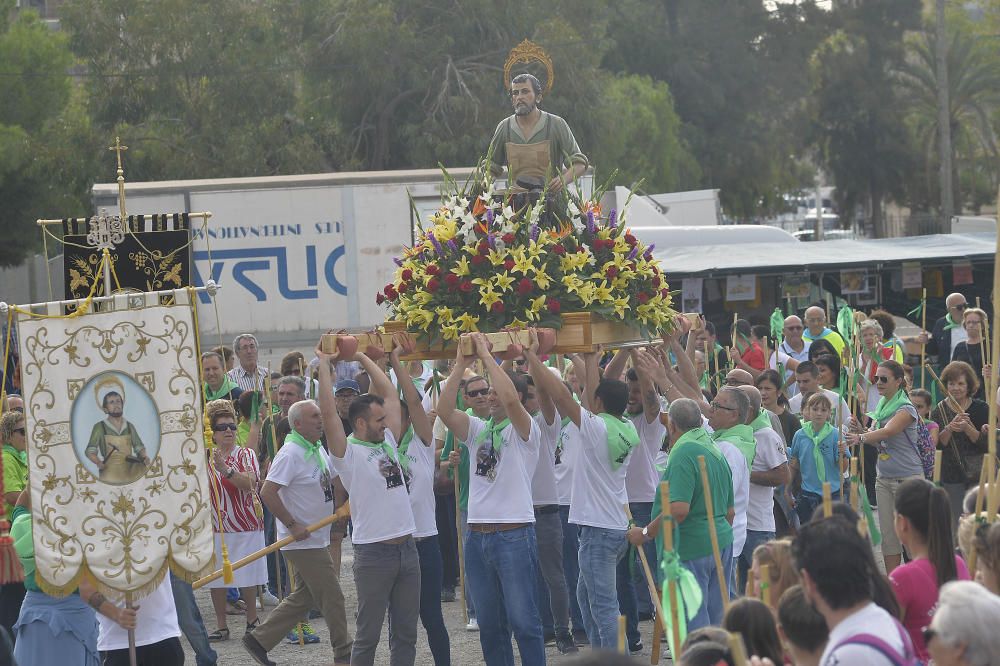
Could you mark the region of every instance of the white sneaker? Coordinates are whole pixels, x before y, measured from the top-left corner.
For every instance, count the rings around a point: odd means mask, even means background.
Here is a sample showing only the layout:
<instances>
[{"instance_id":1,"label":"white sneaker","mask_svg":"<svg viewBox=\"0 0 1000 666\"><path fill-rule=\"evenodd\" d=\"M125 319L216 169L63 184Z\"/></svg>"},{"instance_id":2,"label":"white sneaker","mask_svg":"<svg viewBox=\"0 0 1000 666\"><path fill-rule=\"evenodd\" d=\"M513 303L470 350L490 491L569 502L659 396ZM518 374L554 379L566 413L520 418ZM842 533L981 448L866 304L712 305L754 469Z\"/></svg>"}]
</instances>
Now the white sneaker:
<instances>
[{"instance_id":1,"label":"white sneaker","mask_svg":"<svg viewBox=\"0 0 1000 666\"><path fill-rule=\"evenodd\" d=\"M277 606L279 602L278 598L267 590L263 594L259 595L258 599L261 607L266 606Z\"/></svg>"},{"instance_id":2,"label":"white sneaker","mask_svg":"<svg viewBox=\"0 0 1000 666\"><path fill-rule=\"evenodd\" d=\"M472 617L466 626L466 630L470 632L479 632L479 627L477 619L478 618Z\"/></svg>"}]
</instances>

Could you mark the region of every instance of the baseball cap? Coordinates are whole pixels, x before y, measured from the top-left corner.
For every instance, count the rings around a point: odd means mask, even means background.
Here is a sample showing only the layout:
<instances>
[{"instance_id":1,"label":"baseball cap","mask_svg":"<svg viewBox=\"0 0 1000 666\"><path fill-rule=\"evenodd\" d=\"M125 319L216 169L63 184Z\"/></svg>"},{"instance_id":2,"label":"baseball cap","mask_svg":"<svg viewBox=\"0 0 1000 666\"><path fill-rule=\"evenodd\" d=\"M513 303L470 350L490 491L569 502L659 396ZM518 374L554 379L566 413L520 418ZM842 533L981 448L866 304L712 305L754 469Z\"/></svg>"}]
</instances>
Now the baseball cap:
<instances>
[{"instance_id":1,"label":"baseball cap","mask_svg":"<svg viewBox=\"0 0 1000 666\"><path fill-rule=\"evenodd\" d=\"M355 393L361 395L360 386L357 381L350 379L342 379L335 384L334 393L336 394L343 390L353 390Z\"/></svg>"}]
</instances>

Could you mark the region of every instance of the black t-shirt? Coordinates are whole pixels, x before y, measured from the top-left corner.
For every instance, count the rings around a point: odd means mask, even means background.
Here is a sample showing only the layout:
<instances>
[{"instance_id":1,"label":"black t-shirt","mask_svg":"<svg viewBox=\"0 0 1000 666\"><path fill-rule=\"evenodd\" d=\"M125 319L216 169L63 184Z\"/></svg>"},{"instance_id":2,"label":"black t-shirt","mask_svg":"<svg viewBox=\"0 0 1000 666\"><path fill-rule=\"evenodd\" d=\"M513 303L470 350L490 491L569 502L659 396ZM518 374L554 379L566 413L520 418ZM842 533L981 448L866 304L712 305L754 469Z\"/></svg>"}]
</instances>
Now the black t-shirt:
<instances>
[{"instance_id":1,"label":"black t-shirt","mask_svg":"<svg viewBox=\"0 0 1000 666\"><path fill-rule=\"evenodd\" d=\"M983 454L988 451L988 439L980 430L989 420L989 406L984 400L973 399L966 411L971 421L979 433L978 437L970 439L965 432L951 433L949 444L939 446L943 450L941 472L941 483L974 483L979 477L983 461ZM943 400L931 411L931 417L940 427L939 437L957 413L955 405L950 400Z\"/></svg>"}]
</instances>

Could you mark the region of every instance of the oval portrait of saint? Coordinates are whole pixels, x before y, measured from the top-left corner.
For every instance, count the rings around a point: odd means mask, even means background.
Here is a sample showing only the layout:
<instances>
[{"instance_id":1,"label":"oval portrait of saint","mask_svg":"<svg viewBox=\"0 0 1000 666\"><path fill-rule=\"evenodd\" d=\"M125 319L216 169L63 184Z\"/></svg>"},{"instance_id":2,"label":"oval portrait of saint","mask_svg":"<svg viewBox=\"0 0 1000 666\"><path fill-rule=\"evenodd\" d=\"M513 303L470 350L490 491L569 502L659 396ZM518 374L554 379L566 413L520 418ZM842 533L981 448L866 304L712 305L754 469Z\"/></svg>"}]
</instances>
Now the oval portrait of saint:
<instances>
[{"instance_id":1,"label":"oval portrait of saint","mask_svg":"<svg viewBox=\"0 0 1000 666\"><path fill-rule=\"evenodd\" d=\"M159 413L150 394L129 376L119 371L102 372L90 379L77 396L71 410L71 428L74 450L78 459L88 471L102 482L114 485L125 485L140 479L158 453L160 442Z\"/></svg>"}]
</instances>

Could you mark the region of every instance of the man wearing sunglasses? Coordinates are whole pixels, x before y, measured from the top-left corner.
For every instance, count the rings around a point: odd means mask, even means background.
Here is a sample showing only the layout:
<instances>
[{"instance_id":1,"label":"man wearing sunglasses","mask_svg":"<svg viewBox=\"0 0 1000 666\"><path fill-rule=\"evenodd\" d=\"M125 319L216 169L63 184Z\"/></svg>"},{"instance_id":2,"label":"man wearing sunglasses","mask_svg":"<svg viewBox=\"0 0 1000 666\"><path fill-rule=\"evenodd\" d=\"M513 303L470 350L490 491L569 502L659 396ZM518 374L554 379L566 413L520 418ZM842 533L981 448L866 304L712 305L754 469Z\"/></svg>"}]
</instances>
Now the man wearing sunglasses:
<instances>
[{"instance_id":1,"label":"man wearing sunglasses","mask_svg":"<svg viewBox=\"0 0 1000 666\"><path fill-rule=\"evenodd\" d=\"M800 363L808 360L809 350L812 342L803 338L804 328L802 320L797 315L791 315L784 320L783 333L783 340L777 350L786 354L791 358ZM793 396L798 393L798 385L794 382L788 382L794 375L794 370L786 368L784 379L787 385L787 390L789 397Z\"/></svg>"},{"instance_id":2,"label":"man wearing sunglasses","mask_svg":"<svg viewBox=\"0 0 1000 666\"><path fill-rule=\"evenodd\" d=\"M959 343L968 340L968 335L962 325L964 312L969 306L965 296L957 292L948 295L945 301L947 311L944 317L939 318L935 323L929 337L926 332L907 340L926 345L926 354L937 355L938 359L939 373L943 372L943 368L950 362L955 348Z\"/></svg>"}]
</instances>

